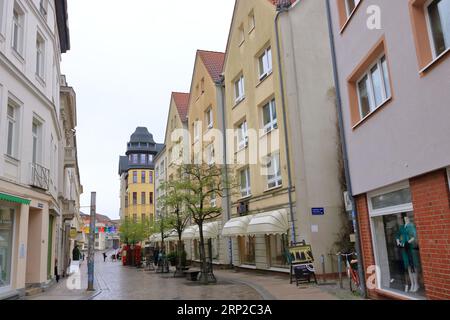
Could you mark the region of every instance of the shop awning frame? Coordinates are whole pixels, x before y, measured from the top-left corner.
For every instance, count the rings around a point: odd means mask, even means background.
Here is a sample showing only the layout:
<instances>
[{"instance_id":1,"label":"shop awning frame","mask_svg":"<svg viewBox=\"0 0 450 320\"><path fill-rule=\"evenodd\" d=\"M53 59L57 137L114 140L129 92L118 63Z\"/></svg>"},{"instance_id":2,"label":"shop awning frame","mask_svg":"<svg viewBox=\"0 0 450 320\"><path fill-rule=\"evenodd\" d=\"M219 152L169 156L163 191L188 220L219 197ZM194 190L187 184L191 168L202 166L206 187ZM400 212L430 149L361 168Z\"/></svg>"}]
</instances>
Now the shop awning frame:
<instances>
[{"instance_id":1,"label":"shop awning frame","mask_svg":"<svg viewBox=\"0 0 450 320\"><path fill-rule=\"evenodd\" d=\"M222 230L222 236L228 237L232 237L243 236L247 235L247 229L250 222L252 218L252 216L241 216L243 217L234 218L229 220L224 226Z\"/></svg>"},{"instance_id":2,"label":"shop awning frame","mask_svg":"<svg viewBox=\"0 0 450 320\"><path fill-rule=\"evenodd\" d=\"M0 200L3 201L20 204L29 205L30 205L31 201L31 200L26 199L11 195L3 193L0 193Z\"/></svg>"},{"instance_id":3,"label":"shop awning frame","mask_svg":"<svg viewBox=\"0 0 450 320\"><path fill-rule=\"evenodd\" d=\"M288 215L287 211L283 209L284 210L280 210L263 213L252 216L252 218L247 228L247 235L270 235L287 234L290 228L289 223Z\"/></svg>"}]
</instances>

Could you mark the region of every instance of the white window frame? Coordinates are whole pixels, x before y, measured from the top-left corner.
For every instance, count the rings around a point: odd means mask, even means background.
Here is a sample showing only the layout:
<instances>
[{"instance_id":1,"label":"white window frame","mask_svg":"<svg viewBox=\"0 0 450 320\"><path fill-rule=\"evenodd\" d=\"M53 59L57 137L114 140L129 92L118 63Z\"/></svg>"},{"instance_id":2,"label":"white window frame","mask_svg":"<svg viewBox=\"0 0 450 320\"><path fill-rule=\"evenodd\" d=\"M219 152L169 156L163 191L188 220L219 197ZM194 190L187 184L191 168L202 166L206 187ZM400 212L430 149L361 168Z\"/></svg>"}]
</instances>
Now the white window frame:
<instances>
[{"instance_id":1,"label":"white window frame","mask_svg":"<svg viewBox=\"0 0 450 320\"><path fill-rule=\"evenodd\" d=\"M260 81L264 80L267 77L271 74L273 70L272 53L271 46L268 46L262 53L258 58L259 78ZM262 65L262 70L261 68Z\"/></svg>"},{"instance_id":2,"label":"white window frame","mask_svg":"<svg viewBox=\"0 0 450 320\"><path fill-rule=\"evenodd\" d=\"M249 141L248 128L248 124L247 120L243 120L238 126L238 151L239 151L248 147Z\"/></svg>"},{"instance_id":3,"label":"white window frame","mask_svg":"<svg viewBox=\"0 0 450 320\"><path fill-rule=\"evenodd\" d=\"M16 262L14 258L14 252L16 252L17 248L15 239L17 235L16 232L17 213L18 209L17 208L4 206L5 207L9 209L13 209L14 211L12 225L12 241L11 260L10 269L11 267L10 274L10 280L9 284L3 287L0 287L0 293L4 293L10 291L13 285L13 279L15 278L16 274Z\"/></svg>"},{"instance_id":4,"label":"white window frame","mask_svg":"<svg viewBox=\"0 0 450 320\"><path fill-rule=\"evenodd\" d=\"M398 214L404 212L414 212L413 203L406 203L401 205L395 206L374 210L372 203L372 198L381 195L390 193L408 188L410 189L409 181L405 181L399 183L367 193L367 201L369 210L369 214L371 234L371 238L373 249L374 256L376 265L380 267L380 259L378 255L379 250L374 232L375 231L374 218L378 218L384 216ZM376 274L377 286L378 289L384 291L391 292L390 290L382 288L380 275L378 273Z\"/></svg>"},{"instance_id":5,"label":"white window frame","mask_svg":"<svg viewBox=\"0 0 450 320\"><path fill-rule=\"evenodd\" d=\"M19 6L18 2L14 2L12 24L11 45L12 49L22 58L24 54L24 48L25 26L25 13L23 9ZM17 44L15 45L16 38L15 35L16 35L15 31L17 27ZM14 12L18 12L18 19L16 20Z\"/></svg>"},{"instance_id":6,"label":"white window frame","mask_svg":"<svg viewBox=\"0 0 450 320\"><path fill-rule=\"evenodd\" d=\"M43 146L42 142L43 130L43 124L37 117L33 117L32 126L32 163L34 163L42 166L42 154L43 154L42 150ZM33 130L36 125L36 132ZM53 149L53 146L50 147Z\"/></svg>"},{"instance_id":7,"label":"white window frame","mask_svg":"<svg viewBox=\"0 0 450 320\"><path fill-rule=\"evenodd\" d=\"M280 187L283 184L282 177L281 156L279 152L275 153L274 153L269 156L270 162L269 161L270 166L268 166L267 185L268 190ZM272 178L270 178L271 169L273 169L273 173L274 173ZM279 176L277 175L278 171L281 172ZM271 184L275 184L272 187Z\"/></svg>"},{"instance_id":8,"label":"white window frame","mask_svg":"<svg viewBox=\"0 0 450 320\"><path fill-rule=\"evenodd\" d=\"M40 79L41 80L45 82L45 51L46 53L45 46L46 42L43 36L38 32L37 31L36 38L36 74Z\"/></svg>"},{"instance_id":9,"label":"white window frame","mask_svg":"<svg viewBox=\"0 0 450 320\"><path fill-rule=\"evenodd\" d=\"M198 120L194 122L194 142L198 142L200 139L200 123Z\"/></svg>"},{"instance_id":10,"label":"white window frame","mask_svg":"<svg viewBox=\"0 0 450 320\"><path fill-rule=\"evenodd\" d=\"M241 74L234 83L235 99L235 104L237 104L243 100L245 99L245 81L244 76L245 75Z\"/></svg>"},{"instance_id":11,"label":"white window frame","mask_svg":"<svg viewBox=\"0 0 450 320\"><path fill-rule=\"evenodd\" d=\"M261 109L262 111L262 119L265 133L268 133L278 128L278 113L276 109L276 105L275 98L273 98L263 105ZM266 124L264 122L264 110L267 106L269 109L270 118L270 122Z\"/></svg>"},{"instance_id":12,"label":"white window frame","mask_svg":"<svg viewBox=\"0 0 450 320\"><path fill-rule=\"evenodd\" d=\"M348 2L349 0L345 0L345 6L347 18L348 19L350 18L358 6L359 4L362 0L350 0L353 1L354 3L354 9L350 11L350 9L348 5Z\"/></svg>"},{"instance_id":13,"label":"white window frame","mask_svg":"<svg viewBox=\"0 0 450 320\"><path fill-rule=\"evenodd\" d=\"M247 167L243 169L242 168L239 172L240 186L241 199L249 197L252 195L251 192L250 170L250 169L251 168ZM245 180L246 178L245 185L244 187L243 185L242 176L243 172L245 175Z\"/></svg>"},{"instance_id":14,"label":"white window frame","mask_svg":"<svg viewBox=\"0 0 450 320\"><path fill-rule=\"evenodd\" d=\"M207 128L210 129L212 129L214 125L214 121L212 107L209 107L205 113L205 119L207 124Z\"/></svg>"},{"instance_id":15,"label":"white window frame","mask_svg":"<svg viewBox=\"0 0 450 320\"><path fill-rule=\"evenodd\" d=\"M433 36L433 34L431 24L431 19L429 14L429 10L428 10L430 6L434 1L435 0L428 0L424 5L425 16L427 28L428 35L430 40L430 45L432 50L433 60L435 60L447 53L449 50L450 52L450 47L447 47L443 52L438 55L436 51L435 40Z\"/></svg>"},{"instance_id":16,"label":"white window frame","mask_svg":"<svg viewBox=\"0 0 450 320\"><path fill-rule=\"evenodd\" d=\"M358 80L356 83L356 88L358 100L358 104L360 117L362 119L366 118L387 102L388 100L392 98L391 81L389 72L389 68L386 55L383 53L377 58L375 62L370 65L370 66ZM367 87L367 91L369 100L369 104L370 112L364 116L362 111L361 98L359 87L359 85L366 76L369 81L369 86ZM375 94L373 82L371 69L373 69L376 65L380 72L381 81L382 99L381 103L377 105L375 99ZM387 88L385 82L384 71L383 66L381 61L384 57L387 67L387 76L389 83L387 84L389 87L389 97L387 94Z\"/></svg>"},{"instance_id":17,"label":"white window frame","mask_svg":"<svg viewBox=\"0 0 450 320\"><path fill-rule=\"evenodd\" d=\"M214 143L210 143L206 148L206 152L207 162L208 165L212 165L215 164L215 156Z\"/></svg>"},{"instance_id":18,"label":"white window frame","mask_svg":"<svg viewBox=\"0 0 450 320\"><path fill-rule=\"evenodd\" d=\"M4 11L5 4L5 0L0 0L0 41L4 41L5 40L4 33L4 23L6 19L5 20L4 15L5 9Z\"/></svg>"},{"instance_id":19,"label":"white window frame","mask_svg":"<svg viewBox=\"0 0 450 320\"><path fill-rule=\"evenodd\" d=\"M213 208L217 207L217 197L216 193L212 193L210 197L210 206Z\"/></svg>"}]
</instances>

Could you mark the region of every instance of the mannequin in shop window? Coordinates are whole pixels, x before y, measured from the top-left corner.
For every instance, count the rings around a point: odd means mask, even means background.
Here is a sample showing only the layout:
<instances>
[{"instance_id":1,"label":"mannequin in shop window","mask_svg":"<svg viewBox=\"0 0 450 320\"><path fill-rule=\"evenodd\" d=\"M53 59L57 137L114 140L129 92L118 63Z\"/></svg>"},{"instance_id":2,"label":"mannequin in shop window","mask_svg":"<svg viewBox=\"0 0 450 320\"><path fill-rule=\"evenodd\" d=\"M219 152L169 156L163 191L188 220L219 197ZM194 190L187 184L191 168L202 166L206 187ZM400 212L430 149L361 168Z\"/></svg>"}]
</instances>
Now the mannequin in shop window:
<instances>
[{"instance_id":1,"label":"mannequin in shop window","mask_svg":"<svg viewBox=\"0 0 450 320\"><path fill-rule=\"evenodd\" d=\"M396 242L401 251L401 254L405 271L409 276L411 286L405 285L405 292L411 292L416 293L420 287L418 279L419 265L418 249L417 234L415 225L410 221L410 219L406 213L402 213L402 221L405 223L400 227L396 237Z\"/></svg>"}]
</instances>

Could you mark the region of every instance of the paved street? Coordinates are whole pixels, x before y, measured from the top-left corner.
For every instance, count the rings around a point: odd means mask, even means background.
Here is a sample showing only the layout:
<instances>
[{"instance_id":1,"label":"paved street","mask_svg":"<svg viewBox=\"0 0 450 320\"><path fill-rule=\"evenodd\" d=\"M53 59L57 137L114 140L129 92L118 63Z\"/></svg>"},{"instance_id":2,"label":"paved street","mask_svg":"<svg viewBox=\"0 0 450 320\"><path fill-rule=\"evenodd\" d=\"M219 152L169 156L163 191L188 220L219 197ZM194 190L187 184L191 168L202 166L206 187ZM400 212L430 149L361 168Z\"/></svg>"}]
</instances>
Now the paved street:
<instances>
[{"instance_id":1,"label":"paved street","mask_svg":"<svg viewBox=\"0 0 450 320\"><path fill-rule=\"evenodd\" d=\"M149 271L128 267L123 267L120 262L103 261L101 254L97 252L95 270L95 292L87 292L83 289L77 290L68 290L66 278L48 291L38 295L24 298L28 300L162 300L276 300L321 300L356 299L349 292L336 289L336 285L320 286L300 286L290 285L288 276L277 274L266 274L250 271L215 270L215 274L218 280L216 285L203 286L198 283L189 281L184 278L173 278L171 274L158 274L153 271ZM81 267L81 288L87 288L87 264L85 260Z\"/></svg>"}]
</instances>

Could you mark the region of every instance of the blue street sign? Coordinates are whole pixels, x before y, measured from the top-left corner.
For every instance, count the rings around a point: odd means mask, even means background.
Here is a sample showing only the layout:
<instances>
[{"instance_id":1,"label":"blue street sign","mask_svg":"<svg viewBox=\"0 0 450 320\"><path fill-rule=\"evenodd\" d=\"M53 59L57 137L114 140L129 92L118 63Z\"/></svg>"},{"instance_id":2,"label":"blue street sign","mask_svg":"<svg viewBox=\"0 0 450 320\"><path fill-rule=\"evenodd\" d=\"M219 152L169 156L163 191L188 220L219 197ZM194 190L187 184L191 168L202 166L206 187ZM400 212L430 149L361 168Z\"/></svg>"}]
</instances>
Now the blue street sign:
<instances>
[{"instance_id":1,"label":"blue street sign","mask_svg":"<svg viewBox=\"0 0 450 320\"><path fill-rule=\"evenodd\" d=\"M312 215L325 215L325 208L313 208L311 209L312 211Z\"/></svg>"}]
</instances>

